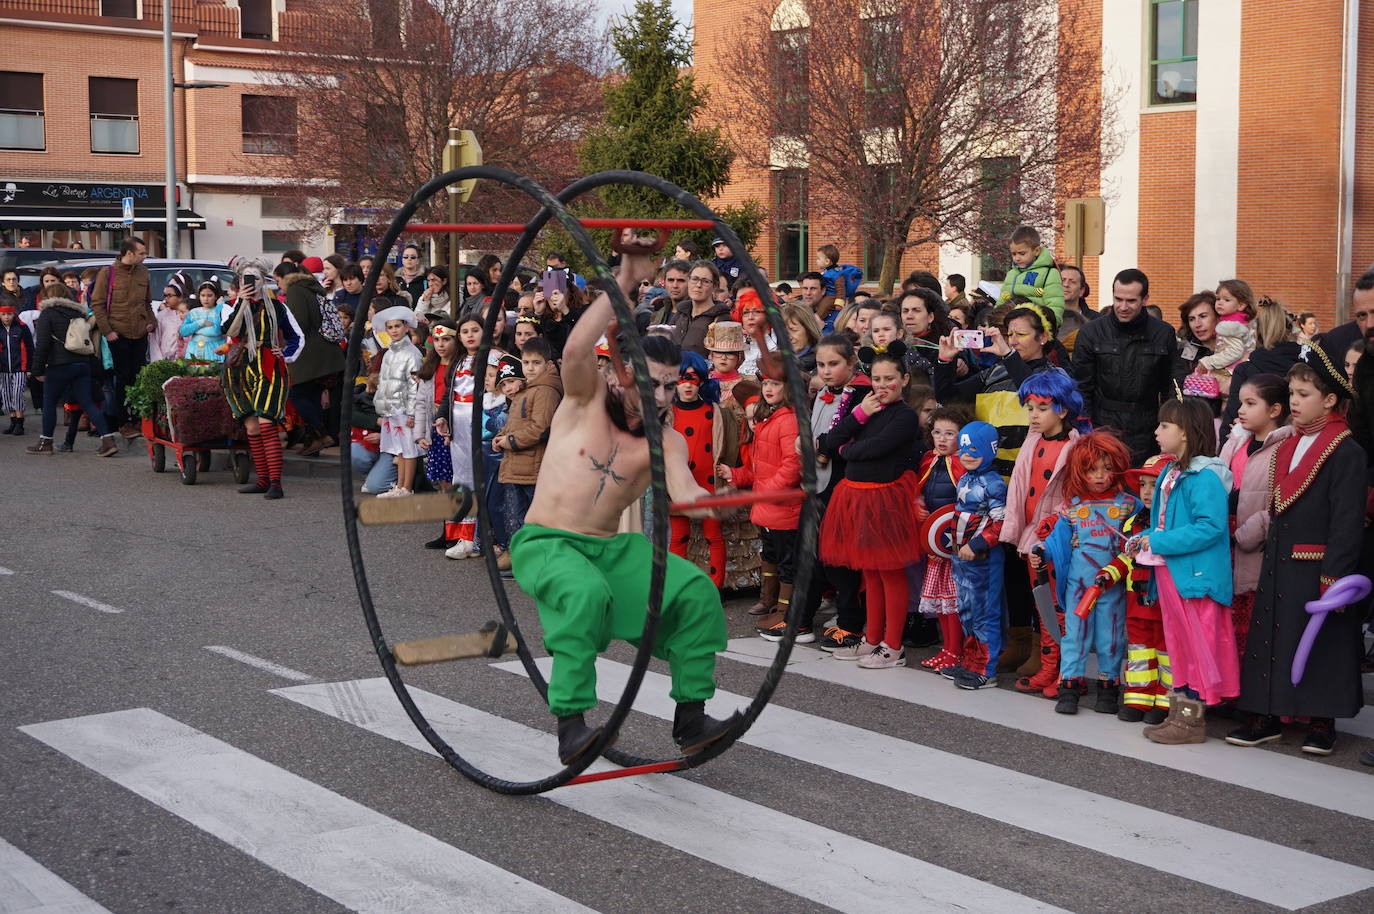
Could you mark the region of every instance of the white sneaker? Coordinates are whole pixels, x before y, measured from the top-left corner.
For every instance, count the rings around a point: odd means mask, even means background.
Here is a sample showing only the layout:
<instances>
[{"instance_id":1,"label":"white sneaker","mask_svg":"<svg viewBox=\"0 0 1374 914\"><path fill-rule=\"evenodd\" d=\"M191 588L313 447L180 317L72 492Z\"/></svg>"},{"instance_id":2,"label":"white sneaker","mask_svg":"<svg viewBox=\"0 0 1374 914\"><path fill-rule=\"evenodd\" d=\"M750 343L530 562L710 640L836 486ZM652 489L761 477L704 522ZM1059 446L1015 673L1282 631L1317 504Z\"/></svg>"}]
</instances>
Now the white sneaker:
<instances>
[{"instance_id":1,"label":"white sneaker","mask_svg":"<svg viewBox=\"0 0 1374 914\"><path fill-rule=\"evenodd\" d=\"M472 540L460 540L444 552L447 558L454 559L463 559L472 557L474 553L473 548L474 544Z\"/></svg>"},{"instance_id":2,"label":"white sneaker","mask_svg":"<svg viewBox=\"0 0 1374 914\"><path fill-rule=\"evenodd\" d=\"M881 669L906 666L905 650L889 648L886 644L881 644L868 655L859 659L858 666L865 669Z\"/></svg>"},{"instance_id":3,"label":"white sneaker","mask_svg":"<svg viewBox=\"0 0 1374 914\"><path fill-rule=\"evenodd\" d=\"M848 661L860 660L879 650L881 646L874 646L861 639L858 643L848 647L841 648L831 652L831 656L837 660Z\"/></svg>"},{"instance_id":4,"label":"white sneaker","mask_svg":"<svg viewBox=\"0 0 1374 914\"><path fill-rule=\"evenodd\" d=\"M389 491L379 494L377 498L398 498L410 496L414 494L411 489L403 488L398 486L394 486Z\"/></svg>"}]
</instances>

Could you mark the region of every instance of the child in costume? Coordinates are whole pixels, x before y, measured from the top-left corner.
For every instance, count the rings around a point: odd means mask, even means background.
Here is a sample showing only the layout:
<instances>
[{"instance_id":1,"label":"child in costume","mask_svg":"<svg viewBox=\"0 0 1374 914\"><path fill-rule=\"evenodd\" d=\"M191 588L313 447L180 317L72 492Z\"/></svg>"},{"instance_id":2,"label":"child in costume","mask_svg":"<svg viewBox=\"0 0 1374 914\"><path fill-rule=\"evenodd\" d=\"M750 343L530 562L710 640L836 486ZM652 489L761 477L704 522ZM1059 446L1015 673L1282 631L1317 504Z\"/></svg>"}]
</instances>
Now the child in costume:
<instances>
[{"instance_id":1,"label":"child in costume","mask_svg":"<svg viewBox=\"0 0 1374 914\"><path fill-rule=\"evenodd\" d=\"M1174 455L1178 461L1158 478L1153 499L1152 530L1129 539L1126 551L1137 561L1155 564L1151 593L1158 596L1174 687L1169 696L1169 715L1163 723L1144 728L1145 737L1163 745L1205 742L1205 706L1238 695L1239 668L1229 607L1233 593L1227 507L1231 473L1213 454L1216 450L1215 427L1210 407L1195 399L1169 400L1161 406L1155 436L1161 452Z\"/></svg>"},{"instance_id":2,"label":"child in costume","mask_svg":"<svg viewBox=\"0 0 1374 914\"><path fill-rule=\"evenodd\" d=\"M857 660L863 669L883 669L906 665L903 640L909 596L905 566L921 558L921 549L913 511L917 493L916 474L911 470L920 419L901 394L910 379L904 363L905 345L896 341L884 352L870 355L872 389L826 437L825 450L844 456L844 479L836 485L821 526L820 553L823 563L861 570L867 594L867 618L864 641L832 652L837 660Z\"/></svg>"},{"instance_id":3,"label":"child in costume","mask_svg":"<svg viewBox=\"0 0 1374 914\"><path fill-rule=\"evenodd\" d=\"M915 509L917 523L924 523L933 512L956 502L958 482L966 470L957 457L959 431L969 420L963 411L949 407L936 407L929 422L932 449L923 457L917 473L919 494ZM921 666L936 673L962 663L964 638L958 612L958 600L951 559L928 551L919 607L920 612L937 619L942 641L941 651L921 662Z\"/></svg>"},{"instance_id":4,"label":"child in costume","mask_svg":"<svg viewBox=\"0 0 1374 914\"><path fill-rule=\"evenodd\" d=\"M1289 386L1285 378L1272 374L1259 374L1246 379L1238 393L1239 403L1238 420L1221 452L1220 459L1231 471L1234 485L1230 494L1233 538L1233 597L1231 608L1238 653L1244 657L1253 606L1269 525L1269 467L1278 445L1296 432L1288 423Z\"/></svg>"},{"instance_id":5,"label":"child in costume","mask_svg":"<svg viewBox=\"0 0 1374 914\"><path fill-rule=\"evenodd\" d=\"M708 326L703 344L709 355L711 366L710 379L718 383L720 394L720 402L731 400L734 385L744 378L739 369L744 360L746 349L742 326L732 321L718 321Z\"/></svg>"},{"instance_id":6,"label":"child in costume","mask_svg":"<svg viewBox=\"0 0 1374 914\"><path fill-rule=\"evenodd\" d=\"M256 481L237 490L243 494L260 494L269 499L281 499L284 495L281 485L282 444L278 429L284 415L289 382L287 365L298 357L303 348L304 338L301 329L285 305L271 299L264 282L271 272L266 263L256 259L240 265L237 280L238 295L234 307L222 309L222 335L230 340L221 381L233 417L243 422L249 439Z\"/></svg>"},{"instance_id":7,"label":"child in costume","mask_svg":"<svg viewBox=\"0 0 1374 914\"><path fill-rule=\"evenodd\" d=\"M1036 533L1043 539L1043 554L1033 552L1032 564L1038 571L1046 562L1054 567L1057 603L1062 609L1077 608L1086 590L1096 584L1099 573L1116 558L1127 538L1122 527L1140 510L1141 502L1126 489L1126 473L1130 464L1129 450L1109 432L1097 430L1079 439L1068 448L1063 489L1066 502L1056 515L1043 521ZM1055 711L1066 714L1077 714L1079 697L1087 691L1084 674L1089 649L1097 655L1099 673L1095 712L1117 714L1120 690L1120 676L1126 648L1125 595L1122 590L1112 589L1103 591L1084 619L1075 612L1066 613L1060 660L1060 681Z\"/></svg>"},{"instance_id":8,"label":"child in costume","mask_svg":"<svg viewBox=\"0 0 1374 914\"><path fill-rule=\"evenodd\" d=\"M440 492L448 492L451 487L453 470L448 446L439 431L438 424L446 398L448 373L456 352L457 344L457 327L450 320L433 317L429 325L430 346L416 375L418 380L430 382L432 393L430 404L431 426L428 437L430 445L426 452L425 477L432 482ZM426 549L449 549L456 543L458 536L448 536L455 531L450 525L457 522L451 520L445 523L444 527L436 538L423 544Z\"/></svg>"},{"instance_id":9,"label":"child in costume","mask_svg":"<svg viewBox=\"0 0 1374 914\"><path fill-rule=\"evenodd\" d=\"M442 424L436 429L449 443L451 463L453 467L452 479L455 484L467 489L474 488L474 475L471 448L471 426L476 387L475 374L476 368L475 361L482 339L482 319L474 313L463 316L458 322L458 366L455 372L448 407L448 417L442 409L439 414ZM454 546L452 551L461 548L461 543ZM463 555L448 555L460 559Z\"/></svg>"},{"instance_id":10,"label":"child in costume","mask_svg":"<svg viewBox=\"0 0 1374 914\"><path fill-rule=\"evenodd\" d=\"M185 341L184 357L189 360L204 362L223 362L223 348L224 340L220 332L222 307L219 301L221 294L218 282L210 279L201 283L197 291L198 307L188 310L178 332Z\"/></svg>"},{"instance_id":11,"label":"child in costume","mask_svg":"<svg viewBox=\"0 0 1374 914\"><path fill-rule=\"evenodd\" d=\"M187 314L187 303L186 298L189 294L189 281L183 272L177 272L168 281L163 293L163 298L154 311L156 327L148 336L150 361L182 358L186 344L180 332Z\"/></svg>"},{"instance_id":12,"label":"child in costume","mask_svg":"<svg viewBox=\"0 0 1374 914\"><path fill-rule=\"evenodd\" d=\"M1366 455L1352 437L1344 415L1355 390L1345 374L1318 345L1308 345L1288 373L1291 416L1297 432L1279 445L1270 466L1272 512L1252 615L1251 634L1244 662L1238 707L1249 714L1243 726L1226 738L1235 745L1254 746L1280 737L1280 716L1310 718L1302 752L1319 756L1330 755L1336 741L1335 718L1356 716L1364 702L1360 670L1362 646L1360 613L1348 610L1329 612L1313 641L1299 684L1291 684L1292 663L1310 617L1304 604L1317 598L1339 579L1359 570L1363 534Z\"/></svg>"},{"instance_id":13,"label":"child in costume","mask_svg":"<svg viewBox=\"0 0 1374 914\"><path fill-rule=\"evenodd\" d=\"M800 484L801 470L797 441L798 433L796 416L787 388L783 357L771 351L757 361L762 402L755 407L754 437L748 458L738 469L720 463L716 468L716 476L728 484L763 491L793 490ZM762 558L765 569L775 567L779 583L776 601L758 626L766 629L783 620L790 606L795 576L797 537L800 515L800 501L762 502L751 506L750 520L759 530L762 543ZM689 469L692 461L692 438L685 429L679 429L688 439ZM815 641L813 633L805 642Z\"/></svg>"},{"instance_id":14,"label":"child in costume","mask_svg":"<svg viewBox=\"0 0 1374 914\"><path fill-rule=\"evenodd\" d=\"M811 429L816 449L818 503L823 517L838 485L845 475L846 460L832 440L836 428L871 391L870 380L856 369L858 357L852 341L843 333L831 333L817 343L817 378L822 386L812 404ZM860 595L862 576L857 569L818 561L811 584L803 598L803 612L799 630L813 629L825 585L834 590L835 621L821 633L818 646L824 651L834 651L861 643L866 614ZM766 640L781 640L783 627L760 633Z\"/></svg>"},{"instance_id":15,"label":"child in costume","mask_svg":"<svg viewBox=\"0 0 1374 914\"><path fill-rule=\"evenodd\" d=\"M393 306L377 313L373 324L382 326L389 339L382 358L374 407L379 418L382 452L393 455L398 473L397 483L390 491L379 494L378 499L412 496L418 458L429 442L429 416L431 408L433 380L423 381L417 377L423 357L408 333L419 323L413 309L403 306Z\"/></svg>"},{"instance_id":16,"label":"child in costume","mask_svg":"<svg viewBox=\"0 0 1374 914\"><path fill-rule=\"evenodd\" d=\"M719 383L711 379L706 361L702 356L689 350L683 352L676 394L674 398L673 427L685 437L687 443L689 467L697 484L707 491L716 491L716 466L723 452L725 424L721 416ZM718 588L724 587L726 554L722 528L719 518L709 517L700 519L701 528L709 550L706 571ZM671 515L670 552L687 558L694 519L681 515Z\"/></svg>"},{"instance_id":17,"label":"child in costume","mask_svg":"<svg viewBox=\"0 0 1374 914\"><path fill-rule=\"evenodd\" d=\"M1063 488L1070 445L1082 436L1075 422L1082 411L1082 400L1075 382L1063 369L1049 368L1032 374L1021 383L1016 395L1027 416L1027 430L1024 442L1016 456L1009 484L1006 518L1000 535L1001 541L1014 547L1023 561L1030 563L1032 549L1039 541L1038 528L1047 519L1055 516L1066 500ZM1040 620L1039 648L1017 672L1016 690L1053 699L1059 694L1060 642L1055 637L1064 631L1064 606L1061 602L1056 615L1057 632L1047 631L1047 620Z\"/></svg>"},{"instance_id":18,"label":"child in costume","mask_svg":"<svg viewBox=\"0 0 1374 914\"><path fill-rule=\"evenodd\" d=\"M1143 722L1152 725L1164 722L1172 680L1161 615L1157 601L1150 591L1153 566L1134 561L1123 551L1097 574L1096 584L1106 590L1120 583L1124 584L1126 604L1126 664L1123 676L1124 688L1118 719L1131 723ZM1140 469L1129 470L1126 475L1138 489L1143 506L1123 525L1122 532L1128 537L1149 530L1155 481L1175 459L1170 453L1149 457Z\"/></svg>"},{"instance_id":19,"label":"child in costume","mask_svg":"<svg viewBox=\"0 0 1374 914\"><path fill-rule=\"evenodd\" d=\"M33 339L27 327L18 320L16 305L9 303L0 304L0 409L9 414L11 424L2 434L23 435L25 407L24 396L34 352Z\"/></svg>"},{"instance_id":20,"label":"child in costume","mask_svg":"<svg viewBox=\"0 0 1374 914\"><path fill-rule=\"evenodd\" d=\"M998 544L1007 506L1007 487L994 465L997 453L998 436L996 428L986 422L973 421L959 431L958 456L966 472L957 483L956 521L952 542L955 552L952 565L959 603L959 613L965 640L961 664L939 671L962 689L975 690L995 681L1002 636L1002 604L1004 553Z\"/></svg>"}]
</instances>

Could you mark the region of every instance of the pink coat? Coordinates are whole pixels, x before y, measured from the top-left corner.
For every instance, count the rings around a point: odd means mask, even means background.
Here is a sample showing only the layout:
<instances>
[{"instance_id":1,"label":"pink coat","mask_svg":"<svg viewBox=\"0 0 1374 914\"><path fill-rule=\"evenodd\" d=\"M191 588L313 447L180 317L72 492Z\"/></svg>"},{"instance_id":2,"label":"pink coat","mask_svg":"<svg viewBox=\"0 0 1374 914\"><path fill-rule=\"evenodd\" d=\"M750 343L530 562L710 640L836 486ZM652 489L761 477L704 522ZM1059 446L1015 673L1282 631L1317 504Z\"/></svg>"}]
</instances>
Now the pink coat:
<instances>
[{"instance_id":1,"label":"pink coat","mask_svg":"<svg viewBox=\"0 0 1374 914\"><path fill-rule=\"evenodd\" d=\"M1034 518L1023 517L1023 509L1030 484L1030 474L1036 448L1043 438L1038 432L1029 432L1018 454L1009 485L1006 514L1000 537L1001 542L1014 544L1020 554L1027 555L1039 541L1036 534L1041 522L1047 517L1057 513L1063 502L1063 469L1073 443L1082 436L1077 429L1070 429L1067 444L1060 451L1054 468L1053 475L1036 505Z\"/></svg>"},{"instance_id":2,"label":"pink coat","mask_svg":"<svg viewBox=\"0 0 1374 914\"><path fill-rule=\"evenodd\" d=\"M1291 426L1280 427L1270 434L1258 450L1247 458L1244 451L1253 437L1237 423L1222 449L1220 459L1231 471L1234 478L1239 480L1233 539L1233 591L1238 594L1255 592L1257 586L1269 524L1268 511L1270 464L1276 449L1281 442L1296 432Z\"/></svg>"},{"instance_id":3,"label":"pink coat","mask_svg":"<svg viewBox=\"0 0 1374 914\"><path fill-rule=\"evenodd\" d=\"M800 484L801 472L800 458L796 450L798 431L796 415L792 407L785 407L773 413L755 427L755 438L750 451L751 458L742 466L733 470L732 481L736 486L762 492L794 489ZM801 505L796 500L782 503L760 503L752 506L749 519L757 526L780 530L796 530L799 525Z\"/></svg>"}]
</instances>

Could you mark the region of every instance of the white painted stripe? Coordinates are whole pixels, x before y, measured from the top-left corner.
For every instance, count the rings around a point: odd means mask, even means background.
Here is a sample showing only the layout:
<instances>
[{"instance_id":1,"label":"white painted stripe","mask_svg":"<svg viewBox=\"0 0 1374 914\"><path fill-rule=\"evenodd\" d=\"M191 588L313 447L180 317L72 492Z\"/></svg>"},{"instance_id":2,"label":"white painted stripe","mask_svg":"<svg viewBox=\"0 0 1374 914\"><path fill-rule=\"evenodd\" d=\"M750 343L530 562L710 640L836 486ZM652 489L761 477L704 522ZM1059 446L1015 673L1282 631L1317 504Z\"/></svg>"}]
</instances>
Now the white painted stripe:
<instances>
[{"instance_id":1,"label":"white painted stripe","mask_svg":"<svg viewBox=\"0 0 1374 914\"><path fill-rule=\"evenodd\" d=\"M1000 912L1060 910L1033 899L682 778L638 777L572 786L542 795L552 802L837 910L859 912L910 910L944 910ZM502 777L529 780L556 770L556 739L550 735L414 688L410 693L436 730L455 739L457 749L473 762ZM273 693L425 752L435 754L404 714L387 681L380 679L281 688ZM591 767L594 772L614 768L603 761Z\"/></svg>"},{"instance_id":2,"label":"white painted stripe","mask_svg":"<svg viewBox=\"0 0 1374 914\"><path fill-rule=\"evenodd\" d=\"M15 572L10 569L4 567L0 567L0 576L4 576L13 575Z\"/></svg>"},{"instance_id":3,"label":"white painted stripe","mask_svg":"<svg viewBox=\"0 0 1374 914\"><path fill-rule=\"evenodd\" d=\"M70 601L104 613L117 614L122 613L123 610L74 592L63 590L53 590L49 593Z\"/></svg>"},{"instance_id":4,"label":"white painted stripe","mask_svg":"<svg viewBox=\"0 0 1374 914\"><path fill-rule=\"evenodd\" d=\"M298 682L307 682L314 681L316 677L253 655L242 652L226 646L216 645L204 646L206 650L273 674L282 678Z\"/></svg>"},{"instance_id":5,"label":"white painted stripe","mask_svg":"<svg viewBox=\"0 0 1374 914\"><path fill-rule=\"evenodd\" d=\"M418 911L473 912L588 911L564 897L148 708L136 709L24 726L20 730L278 871L352 910L371 912Z\"/></svg>"},{"instance_id":6,"label":"white painted stripe","mask_svg":"<svg viewBox=\"0 0 1374 914\"><path fill-rule=\"evenodd\" d=\"M923 706L1137 760L1374 821L1374 794L1367 774L1325 765L1317 772L1310 761L1264 750L1235 747L1216 739L1188 746L1162 746L1144 739L1137 724L1127 724L1100 714L1056 715L1050 702L1002 689L960 690L946 679L914 667L877 671L856 669L856 664L835 660L823 651L800 648L794 650L788 672ZM759 666L769 665L777 645L756 638L731 639L722 657Z\"/></svg>"},{"instance_id":7,"label":"white painted stripe","mask_svg":"<svg viewBox=\"0 0 1374 914\"><path fill-rule=\"evenodd\" d=\"M770 705L742 739L744 743L1139 864L1292 910L1374 887L1372 871L1087 791L776 705ZM635 701L635 710L669 721L674 714L667 676L649 672ZM597 664L598 694L602 701L617 702L631 667L602 659ZM745 696L718 691L709 708L720 718L749 703ZM523 676L521 664L506 662L495 667ZM548 676L552 662L543 657L539 666Z\"/></svg>"},{"instance_id":8,"label":"white painted stripe","mask_svg":"<svg viewBox=\"0 0 1374 914\"><path fill-rule=\"evenodd\" d=\"M0 838L0 914L110 914L109 910L86 896L13 845Z\"/></svg>"}]
</instances>

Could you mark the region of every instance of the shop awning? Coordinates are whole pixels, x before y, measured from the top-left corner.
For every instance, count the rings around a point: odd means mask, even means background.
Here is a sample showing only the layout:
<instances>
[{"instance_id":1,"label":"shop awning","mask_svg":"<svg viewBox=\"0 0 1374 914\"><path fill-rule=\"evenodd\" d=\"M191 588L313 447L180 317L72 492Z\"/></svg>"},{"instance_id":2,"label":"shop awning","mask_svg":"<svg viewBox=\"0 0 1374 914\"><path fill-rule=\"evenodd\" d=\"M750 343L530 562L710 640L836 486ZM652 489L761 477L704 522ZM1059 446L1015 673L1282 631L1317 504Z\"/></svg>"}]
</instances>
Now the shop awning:
<instances>
[{"instance_id":1,"label":"shop awning","mask_svg":"<svg viewBox=\"0 0 1374 914\"><path fill-rule=\"evenodd\" d=\"M118 231L125 228L118 211L100 207L83 208L77 207L21 212L0 210L0 225L26 229L97 231L105 230ZM140 208L135 211L134 227L156 227L165 224L165 212ZM193 230L205 228L205 219L194 211L183 208L177 210L177 222L182 228Z\"/></svg>"}]
</instances>

